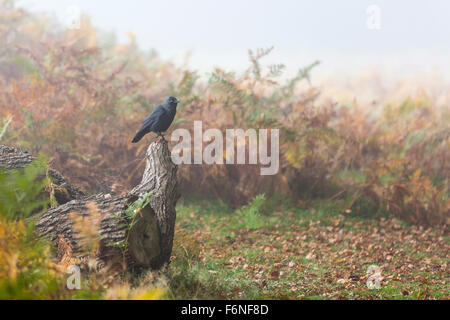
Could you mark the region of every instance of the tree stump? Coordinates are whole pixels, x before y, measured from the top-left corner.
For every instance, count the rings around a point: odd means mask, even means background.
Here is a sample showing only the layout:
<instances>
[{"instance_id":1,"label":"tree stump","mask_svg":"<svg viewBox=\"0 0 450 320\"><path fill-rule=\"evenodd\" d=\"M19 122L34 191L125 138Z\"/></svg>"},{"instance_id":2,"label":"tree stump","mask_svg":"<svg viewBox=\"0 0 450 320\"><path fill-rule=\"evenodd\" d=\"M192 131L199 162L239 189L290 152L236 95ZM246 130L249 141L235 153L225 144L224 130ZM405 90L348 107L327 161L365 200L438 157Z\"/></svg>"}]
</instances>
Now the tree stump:
<instances>
[{"instance_id":1,"label":"tree stump","mask_svg":"<svg viewBox=\"0 0 450 320\"><path fill-rule=\"evenodd\" d=\"M39 217L36 224L36 230L39 235L47 237L61 248L61 243L69 247L71 255L81 258L86 255L86 245L91 239L93 232L98 244L95 250L94 256L106 265L122 260L125 264L127 269L136 267L158 269L169 263L172 249L176 214L175 206L179 196L177 178L177 166L172 162L170 152L166 141L151 143L146 153L147 163L141 183L128 193L124 195L114 197L108 194L100 194L75 200L49 210ZM142 203L145 198L149 200Z\"/></svg>"}]
</instances>

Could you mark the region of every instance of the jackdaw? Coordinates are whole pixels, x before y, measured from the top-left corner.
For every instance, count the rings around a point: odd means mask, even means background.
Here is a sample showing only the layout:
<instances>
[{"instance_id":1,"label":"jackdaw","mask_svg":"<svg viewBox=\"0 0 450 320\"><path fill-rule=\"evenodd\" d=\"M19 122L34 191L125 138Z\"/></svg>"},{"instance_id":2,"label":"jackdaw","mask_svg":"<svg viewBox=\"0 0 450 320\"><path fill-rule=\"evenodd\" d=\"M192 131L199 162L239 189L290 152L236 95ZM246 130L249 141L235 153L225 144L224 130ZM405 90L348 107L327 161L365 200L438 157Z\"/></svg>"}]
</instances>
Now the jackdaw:
<instances>
[{"instance_id":1,"label":"jackdaw","mask_svg":"<svg viewBox=\"0 0 450 320\"><path fill-rule=\"evenodd\" d=\"M150 132L157 133L157 136L161 136L164 140L164 133L169 127L173 121L176 113L176 109L177 105L180 101L173 97L167 97L164 102L160 105L145 119L141 128L137 133L131 143L136 143L141 140L144 135Z\"/></svg>"}]
</instances>

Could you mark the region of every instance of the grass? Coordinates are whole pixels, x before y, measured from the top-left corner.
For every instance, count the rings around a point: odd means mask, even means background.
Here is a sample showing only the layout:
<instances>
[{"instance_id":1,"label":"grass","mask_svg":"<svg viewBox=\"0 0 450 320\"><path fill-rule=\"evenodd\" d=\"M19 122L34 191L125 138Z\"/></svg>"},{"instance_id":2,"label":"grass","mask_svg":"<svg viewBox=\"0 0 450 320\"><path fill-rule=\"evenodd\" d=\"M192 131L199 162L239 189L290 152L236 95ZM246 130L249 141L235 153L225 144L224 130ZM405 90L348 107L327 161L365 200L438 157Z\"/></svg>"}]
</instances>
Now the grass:
<instances>
[{"instance_id":1,"label":"grass","mask_svg":"<svg viewBox=\"0 0 450 320\"><path fill-rule=\"evenodd\" d=\"M423 229L405 224L395 219L373 219L343 212L345 202L334 202L318 201L306 209L299 209L285 203L277 207L271 204L269 213L264 198L259 197L240 210L234 211L221 202L212 200L186 199L177 207L177 223L173 257L169 273L170 298L201 299L427 299L449 299L448 272L450 241L439 229ZM366 284L368 277L367 270L371 264L382 268L381 289L369 289Z\"/></svg>"}]
</instances>

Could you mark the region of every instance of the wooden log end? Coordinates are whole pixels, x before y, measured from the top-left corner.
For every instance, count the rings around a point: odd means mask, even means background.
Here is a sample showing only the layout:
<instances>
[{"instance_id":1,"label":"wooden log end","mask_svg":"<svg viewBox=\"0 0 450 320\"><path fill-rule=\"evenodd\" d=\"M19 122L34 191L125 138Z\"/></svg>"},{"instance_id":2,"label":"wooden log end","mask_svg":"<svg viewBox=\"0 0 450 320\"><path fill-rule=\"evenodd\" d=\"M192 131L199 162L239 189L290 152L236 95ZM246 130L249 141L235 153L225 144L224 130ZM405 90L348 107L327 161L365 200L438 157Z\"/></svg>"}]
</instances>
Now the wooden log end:
<instances>
[{"instance_id":1,"label":"wooden log end","mask_svg":"<svg viewBox=\"0 0 450 320\"><path fill-rule=\"evenodd\" d=\"M136 265L143 266L156 267L158 258L161 253L160 233L159 233L157 220L155 214L149 205L143 208L140 213L141 215L137 220L135 225L130 229L128 237L128 251Z\"/></svg>"}]
</instances>

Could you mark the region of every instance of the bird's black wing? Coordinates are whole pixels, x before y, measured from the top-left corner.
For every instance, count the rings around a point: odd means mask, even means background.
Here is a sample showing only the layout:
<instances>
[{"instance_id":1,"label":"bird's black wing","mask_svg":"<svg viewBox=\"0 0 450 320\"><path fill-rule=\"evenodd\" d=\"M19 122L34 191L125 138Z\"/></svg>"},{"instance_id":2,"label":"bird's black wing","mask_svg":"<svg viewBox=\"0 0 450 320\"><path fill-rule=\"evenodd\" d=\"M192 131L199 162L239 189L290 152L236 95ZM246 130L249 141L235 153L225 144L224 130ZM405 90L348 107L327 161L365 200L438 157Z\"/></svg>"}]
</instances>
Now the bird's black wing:
<instances>
[{"instance_id":1,"label":"bird's black wing","mask_svg":"<svg viewBox=\"0 0 450 320\"><path fill-rule=\"evenodd\" d=\"M160 105L145 119L141 128L135 136L132 142L135 143L141 140L144 135L154 130L155 125L159 122L161 118L165 116L166 110L161 106L163 105Z\"/></svg>"},{"instance_id":2,"label":"bird's black wing","mask_svg":"<svg viewBox=\"0 0 450 320\"><path fill-rule=\"evenodd\" d=\"M166 112L162 105L159 105L144 121L142 127L142 129L148 130L147 132L153 131L154 129L155 124L163 117Z\"/></svg>"}]
</instances>

